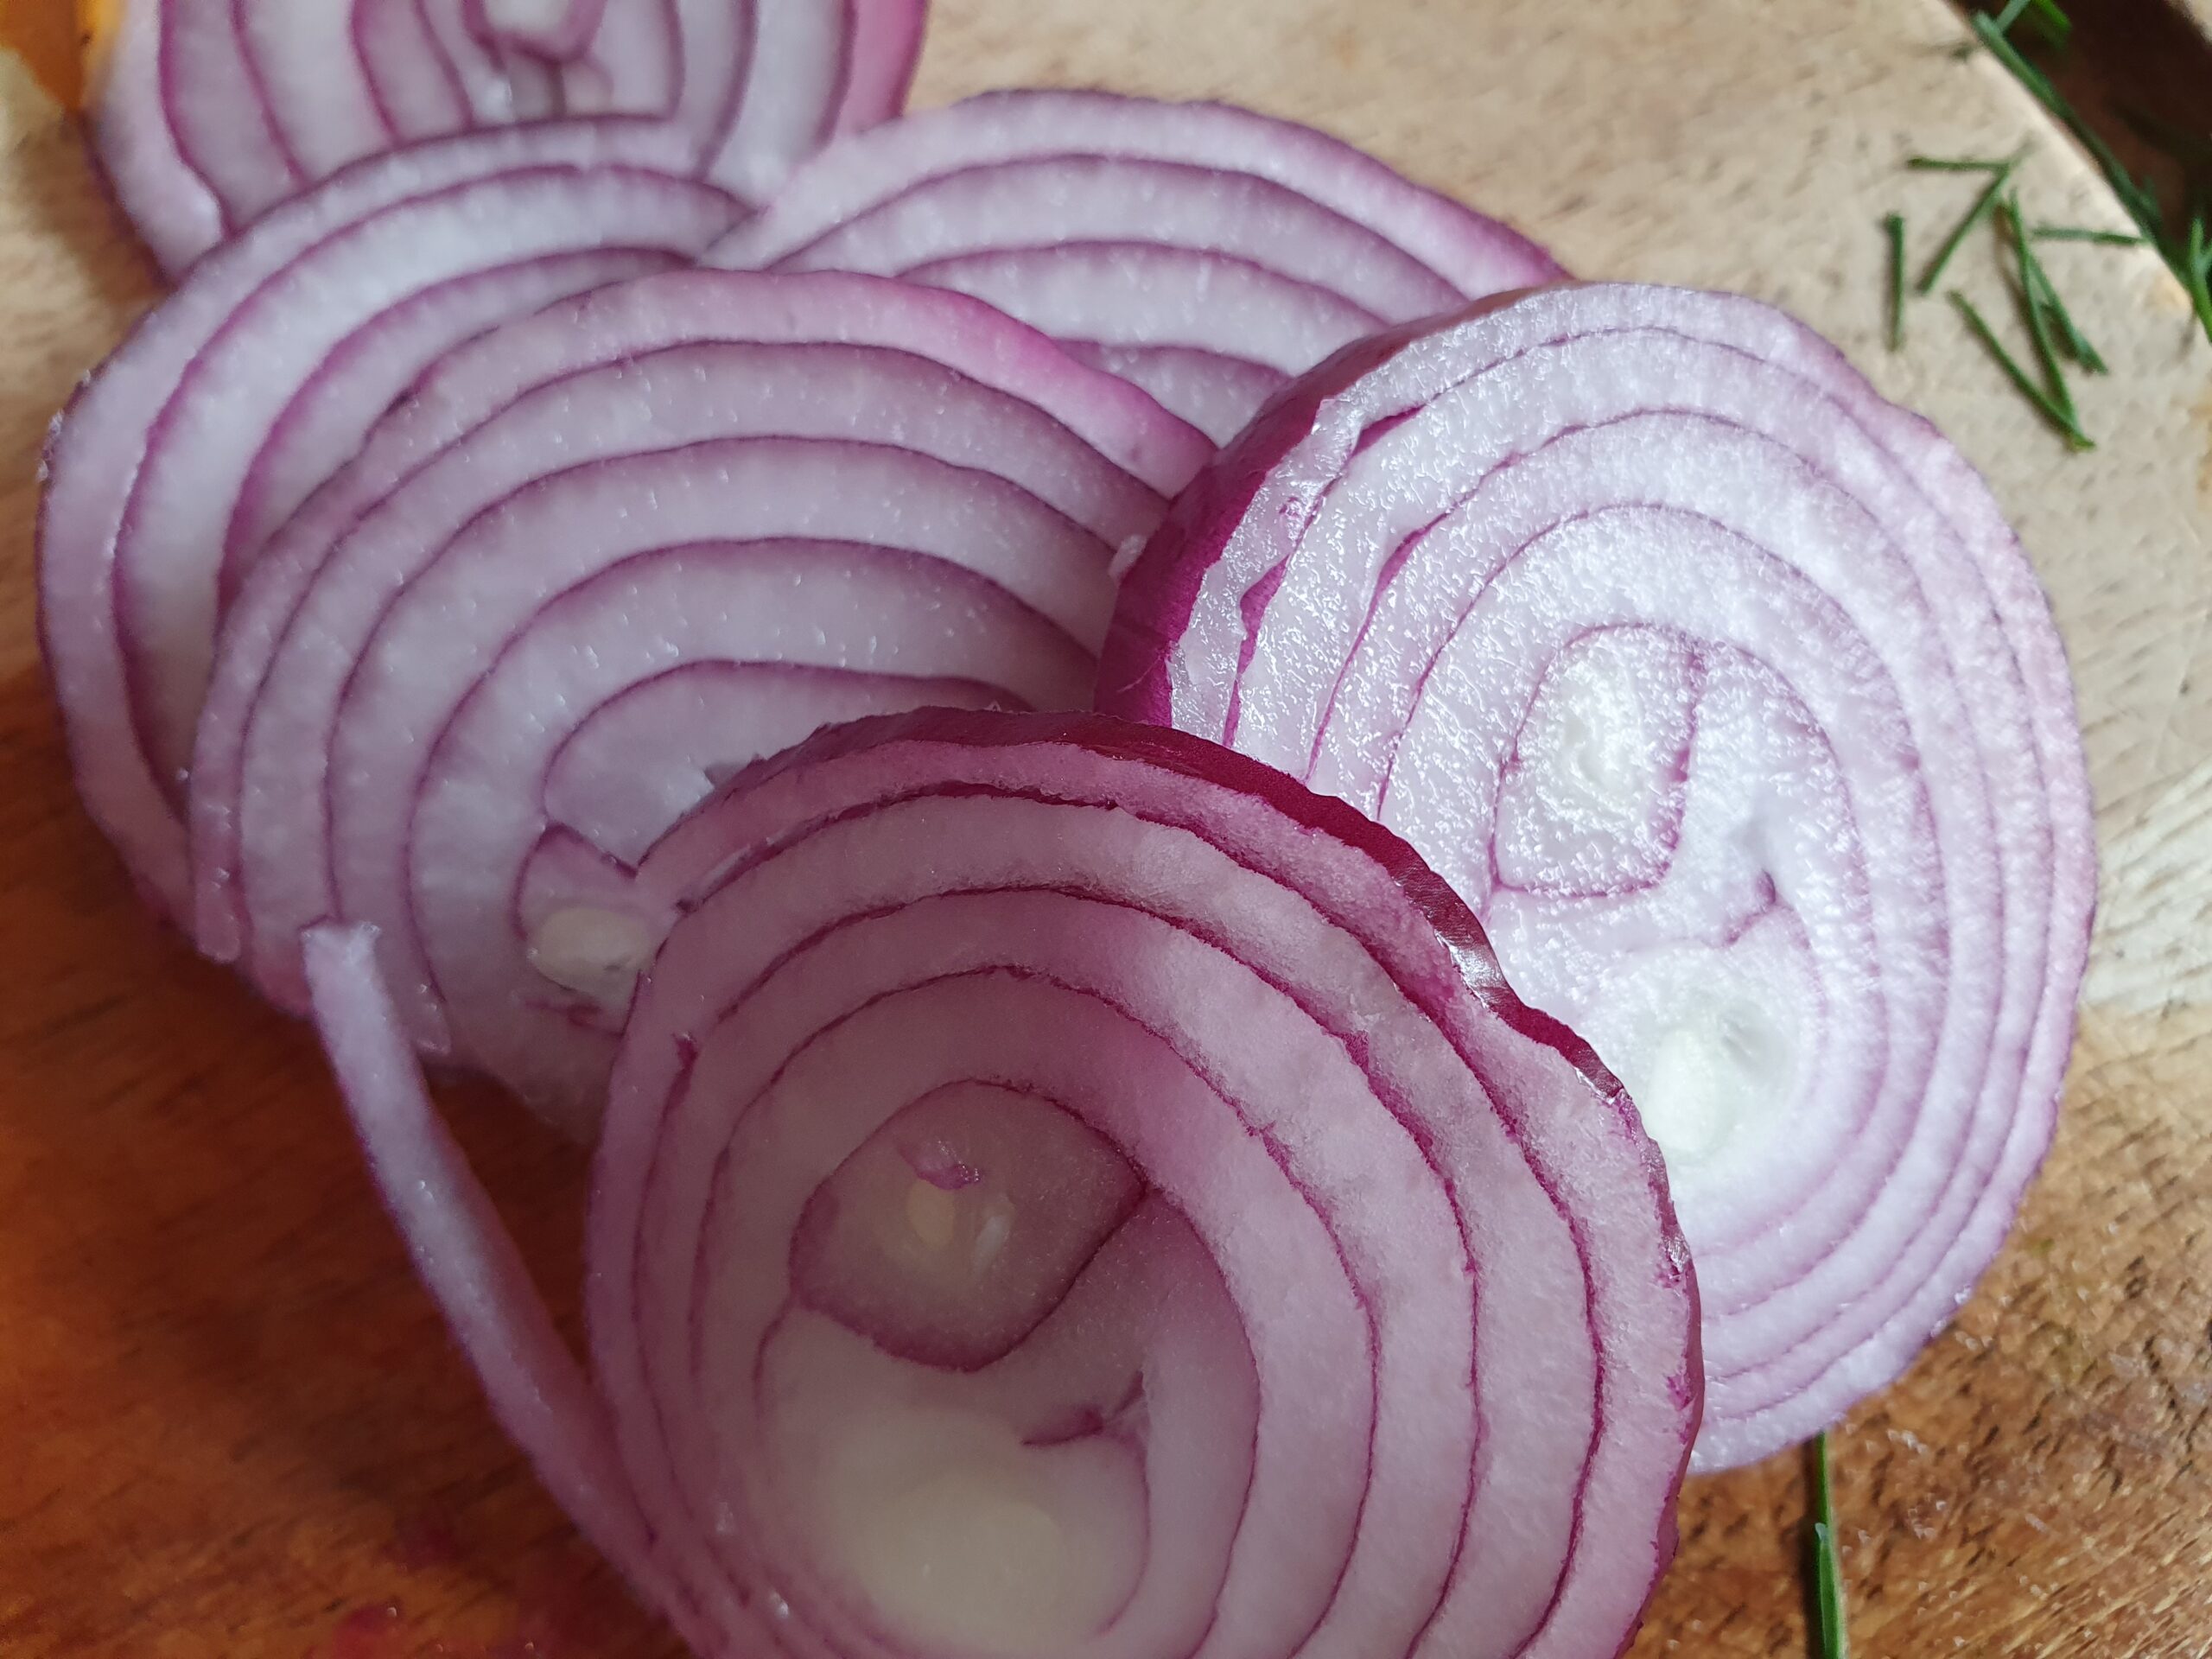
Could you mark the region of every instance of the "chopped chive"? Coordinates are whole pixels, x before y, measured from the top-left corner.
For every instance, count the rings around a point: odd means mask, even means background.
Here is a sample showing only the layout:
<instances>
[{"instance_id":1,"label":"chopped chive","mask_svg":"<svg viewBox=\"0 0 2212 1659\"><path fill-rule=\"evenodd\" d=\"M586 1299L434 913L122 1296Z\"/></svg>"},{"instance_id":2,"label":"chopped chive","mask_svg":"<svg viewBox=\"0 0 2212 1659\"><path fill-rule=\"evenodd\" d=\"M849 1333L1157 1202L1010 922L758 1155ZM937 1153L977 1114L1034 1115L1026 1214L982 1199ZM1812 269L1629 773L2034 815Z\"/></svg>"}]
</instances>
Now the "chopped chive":
<instances>
[{"instance_id":1,"label":"chopped chive","mask_svg":"<svg viewBox=\"0 0 2212 1659\"><path fill-rule=\"evenodd\" d=\"M1915 156L1908 158L1906 166L1913 170L1955 172L1959 171L1998 172L2008 165L2005 158L1961 157L1957 158Z\"/></svg>"},{"instance_id":2,"label":"chopped chive","mask_svg":"<svg viewBox=\"0 0 2212 1659\"><path fill-rule=\"evenodd\" d=\"M1903 348L1905 302L1905 225L1903 214L1893 212L1886 215L1883 222L1888 242L1888 294L1887 346L1893 353Z\"/></svg>"},{"instance_id":3,"label":"chopped chive","mask_svg":"<svg viewBox=\"0 0 2212 1659\"><path fill-rule=\"evenodd\" d=\"M1811 1529L1821 1659L1848 1659L1849 1647L1846 1627L1841 1572L1831 1474L1827 1432L1824 1431L1814 1441L1814 1518Z\"/></svg>"},{"instance_id":4,"label":"chopped chive","mask_svg":"<svg viewBox=\"0 0 2212 1659\"><path fill-rule=\"evenodd\" d=\"M1982 43L2041 100L2061 102L2047 78L2022 58L2007 37L2005 29L1986 14L1976 14L1969 19L1971 27Z\"/></svg>"},{"instance_id":5,"label":"chopped chive","mask_svg":"<svg viewBox=\"0 0 2212 1659\"><path fill-rule=\"evenodd\" d=\"M2082 121L2076 111L2039 70L2029 64L1987 14L1975 14L1970 23L1980 40L2035 99L2073 133L2098 162L2132 218L2154 241L2159 235L2160 213L2154 193L2135 177L2105 142Z\"/></svg>"},{"instance_id":6,"label":"chopped chive","mask_svg":"<svg viewBox=\"0 0 2212 1659\"><path fill-rule=\"evenodd\" d=\"M2204 218L2202 212L2192 217L2189 229L2186 252L2184 281L2198 320L2209 337L2212 337L2212 291L2208 290L2207 250Z\"/></svg>"},{"instance_id":7,"label":"chopped chive","mask_svg":"<svg viewBox=\"0 0 2212 1659\"><path fill-rule=\"evenodd\" d=\"M1989 216L2002 195L2020 158L2018 155L2002 163L1975 201L1944 241L1916 285L1916 291L1922 296L1931 294L1949 262L1968 235Z\"/></svg>"},{"instance_id":8,"label":"chopped chive","mask_svg":"<svg viewBox=\"0 0 2212 1659\"><path fill-rule=\"evenodd\" d=\"M2040 270L2024 232L2018 197L2016 193L2006 197L2005 211L2018 268L2020 294L2045 390L2071 424L2078 424L2078 415L2053 345L2049 312L2045 301L2046 283L2039 281Z\"/></svg>"},{"instance_id":9,"label":"chopped chive","mask_svg":"<svg viewBox=\"0 0 2212 1659\"><path fill-rule=\"evenodd\" d=\"M2023 82L2033 94L2059 114L2059 106L2064 103L2044 73L2028 63L1994 19L1986 14L1975 14L1969 22L1984 46Z\"/></svg>"},{"instance_id":10,"label":"chopped chive","mask_svg":"<svg viewBox=\"0 0 2212 1659\"><path fill-rule=\"evenodd\" d=\"M1946 294L1972 330L2016 386L2076 450L2092 450L2095 446L2079 427L2018 365L1968 299L1955 288Z\"/></svg>"},{"instance_id":11,"label":"chopped chive","mask_svg":"<svg viewBox=\"0 0 2212 1659\"><path fill-rule=\"evenodd\" d=\"M2009 35L2011 30L2024 14L2032 10L2034 16L2032 21L2044 37L2053 46L2063 46L2071 35L2071 20L2054 0L2009 0L2005 9L1996 18L1994 26L1999 34Z\"/></svg>"},{"instance_id":12,"label":"chopped chive","mask_svg":"<svg viewBox=\"0 0 2212 1659\"><path fill-rule=\"evenodd\" d=\"M2108 365L2082 331L2062 301L2048 274L2037 263L2033 279L2040 289L2051 321L2058 327L2060 348L2086 372L2099 374L2108 373Z\"/></svg>"},{"instance_id":13,"label":"chopped chive","mask_svg":"<svg viewBox=\"0 0 2212 1659\"><path fill-rule=\"evenodd\" d=\"M2060 348L2088 372L2101 374L2108 372L2108 367L2073 318L2041 261L2031 253L2023 262L2023 281L2037 288L2050 319L2057 329Z\"/></svg>"},{"instance_id":14,"label":"chopped chive","mask_svg":"<svg viewBox=\"0 0 2212 1659\"><path fill-rule=\"evenodd\" d=\"M2141 246L2146 245L2146 238L2140 234L2081 227L2045 225L2038 225L2031 231L2031 240L2039 241L2073 242L2115 246Z\"/></svg>"},{"instance_id":15,"label":"chopped chive","mask_svg":"<svg viewBox=\"0 0 2212 1659\"><path fill-rule=\"evenodd\" d=\"M2070 36L2072 27L2070 18L2055 0L2030 0L2031 9L2035 12L2034 22L2052 45L2063 45Z\"/></svg>"}]
</instances>

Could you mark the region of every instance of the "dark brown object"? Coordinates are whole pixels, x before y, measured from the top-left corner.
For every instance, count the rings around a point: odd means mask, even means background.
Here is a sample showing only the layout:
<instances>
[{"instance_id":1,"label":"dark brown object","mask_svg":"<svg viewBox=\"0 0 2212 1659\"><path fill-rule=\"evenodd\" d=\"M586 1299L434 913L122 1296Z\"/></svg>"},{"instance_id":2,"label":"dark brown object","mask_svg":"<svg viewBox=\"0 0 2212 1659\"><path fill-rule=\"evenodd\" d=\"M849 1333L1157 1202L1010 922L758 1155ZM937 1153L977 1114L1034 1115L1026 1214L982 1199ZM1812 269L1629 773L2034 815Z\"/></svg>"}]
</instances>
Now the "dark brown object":
<instances>
[{"instance_id":1,"label":"dark brown object","mask_svg":"<svg viewBox=\"0 0 2212 1659\"><path fill-rule=\"evenodd\" d=\"M2171 224L2185 226L2193 207L2202 206L2212 219L2212 0L2060 0L2075 27L2064 48L2055 48L2024 22L2012 33L2029 60L2044 72L2084 119L2136 176L2152 182ZM1974 10L2002 10L1986 0Z\"/></svg>"}]
</instances>

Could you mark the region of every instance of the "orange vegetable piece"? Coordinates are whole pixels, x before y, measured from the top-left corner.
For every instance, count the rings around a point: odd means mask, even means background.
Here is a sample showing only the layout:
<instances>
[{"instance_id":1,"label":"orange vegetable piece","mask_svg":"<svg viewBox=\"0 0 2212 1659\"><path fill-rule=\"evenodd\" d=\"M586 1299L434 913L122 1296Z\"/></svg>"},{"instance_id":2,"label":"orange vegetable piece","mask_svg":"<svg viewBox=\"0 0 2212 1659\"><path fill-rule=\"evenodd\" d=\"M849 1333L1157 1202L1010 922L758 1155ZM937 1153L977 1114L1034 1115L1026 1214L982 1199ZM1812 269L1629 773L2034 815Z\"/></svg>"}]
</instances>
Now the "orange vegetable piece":
<instances>
[{"instance_id":1,"label":"orange vegetable piece","mask_svg":"<svg viewBox=\"0 0 2212 1659\"><path fill-rule=\"evenodd\" d=\"M0 44L21 55L48 92L69 108L80 107L90 77L89 68L113 31L125 0L0 0Z\"/></svg>"}]
</instances>

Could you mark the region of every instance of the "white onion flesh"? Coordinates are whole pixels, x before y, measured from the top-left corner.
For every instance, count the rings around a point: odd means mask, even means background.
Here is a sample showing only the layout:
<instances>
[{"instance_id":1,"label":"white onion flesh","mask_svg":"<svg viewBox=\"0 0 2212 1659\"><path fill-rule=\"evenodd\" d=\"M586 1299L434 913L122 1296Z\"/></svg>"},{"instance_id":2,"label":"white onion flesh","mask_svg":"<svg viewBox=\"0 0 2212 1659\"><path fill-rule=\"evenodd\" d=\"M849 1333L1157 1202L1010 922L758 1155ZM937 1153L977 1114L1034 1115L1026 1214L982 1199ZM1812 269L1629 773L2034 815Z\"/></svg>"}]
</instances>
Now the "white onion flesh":
<instances>
[{"instance_id":1,"label":"white onion flesh","mask_svg":"<svg viewBox=\"0 0 2212 1659\"><path fill-rule=\"evenodd\" d=\"M135 329L65 411L48 445L40 537L41 620L82 796L151 900L173 917L190 914L182 798L226 583L244 580L272 532L323 479L348 461L382 410L447 348L493 324L601 283L678 264L726 229L741 210L734 199L679 172L683 153L664 128L609 121L548 124L469 136L367 162L277 210L207 261Z\"/></svg>"},{"instance_id":2,"label":"white onion flesh","mask_svg":"<svg viewBox=\"0 0 2212 1659\"><path fill-rule=\"evenodd\" d=\"M1309 129L1224 105L1171 105L1094 92L1027 91L990 93L840 140L796 172L779 197L709 256L731 268L858 270L956 289L985 299L1138 384L1219 442L1235 434L1268 393L1343 345L1380 327L1560 276L1550 257L1510 229L1408 181L1374 159Z\"/></svg>"},{"instance_id":3,"label":"white onion flesh","mask_svg":"<svg viewBox=\"0 0 2212 1659\"><path fill-rule=\"evenodd\" d=\"M1068 709L1087 702L1113 595L1109 563L1118 547L1147 535L1211 448L1147 397L971 299L860 276L698 272L653 276L570 302L480 338L448 359L368 436L359 458L283 531L232 606L191 771L198 937L210 954L238 960L280 1003L302 1001L298 930L324 916L373 922L420 1041L499 1077L572 1127L588 1126L632 980L665 922L665 901L630 868L721 772L784 747L824 723L927 703Z\"/></svg>"},{"instance_id":4,"label":"white onion flesh","mask_svg":"<svg viewBox=\"0 0 2212 1659\"><path fill-rule=\"evenodd\" d=\"M2063 656L2035 577L1978 478L1929 425L1882 402L1824 341L1749 299L1595 285L1556 290L1363 343L1284 397L1189 493L1129 573L1102 673L1102 707L1223 740L1359 807L1412 841L1482 918L1518 991L1586 1035L1630 1088L1663 1149L1704 1287L1709 1397L1700 1465L1745 1463L1805 1437L1896 1375L1962 1301L2002 1238L2051 1132L2094 902L2094 858L2086 774Z\"/></svg>"},{"instance_id":5,"label":"white onion flesh","mask_svg":"<svg viewBox=\"0 0 2212 1659\"><path fill-rule=\"evenodd\" d=\"M920 43L923 0L132 0L92 109L96 137L119 200L164 267L174 274L276 205L353 164L423 141L565 117L627 116L660 124L683 170L754 203L765 200L796 165L835 135L878 124L900 110Z\"/></svg>"},{"instance_id":6,"label":"white onion flesh","mask_svg":"<svg viewBox=\"0 0 2212 1659\"><path fill-rule=\"evenodd\" d=\"M1567 1033L1513 1001L1471 919L1393 836L1211 745L1098 719L931 711L838 728L737 777L651 855L682 901L625 1034L596 1173L588 1251L593 1377L538 1338L543 1316L508 1274L496 1220L427 1108L366 931L318 929L308 950L316 1009L380 1182L503 1417L565 1503L702 1654L1150 1656L1592 1656L1619 1650L1672 1548L1674 1496L1696 1421L1695 1295L1649 1147L1618 1090Z\"/></svg>"}]
</instances>

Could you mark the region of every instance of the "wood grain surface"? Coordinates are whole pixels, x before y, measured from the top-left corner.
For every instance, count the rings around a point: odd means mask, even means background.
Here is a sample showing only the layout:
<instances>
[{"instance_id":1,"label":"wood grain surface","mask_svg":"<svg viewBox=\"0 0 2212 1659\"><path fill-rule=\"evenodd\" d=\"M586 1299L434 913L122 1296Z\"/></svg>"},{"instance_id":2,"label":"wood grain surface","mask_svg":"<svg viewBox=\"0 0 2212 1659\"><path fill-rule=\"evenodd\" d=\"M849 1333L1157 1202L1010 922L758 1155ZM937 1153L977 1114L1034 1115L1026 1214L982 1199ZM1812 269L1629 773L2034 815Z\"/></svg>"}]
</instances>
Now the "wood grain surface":
<instances>
[{"instance_id":1,"label":"wood grain surface","mask_svg":"<svg viewBox=\"0 0 2212 1659\"><path fill-rule=\"evenodd\" d=\"M1165 94L1228 96L1324 125L1533 231L1581 272L1738 287L1786 304L1834 336L1894 395L1930 411L1990 474L2049 583L2075 659L2101 806L2105 863L2101 932L2058 1147L1999 1267L1948 1333L1837 1437L1857 1653L2190 1659L2212 1653L2212 622L2206 507L2212 484L2212 359L2164 270L2145 253L2057 245L2050 264L2114 371L2079 392L2097 452L2069 458L1937 302L1915 308L1904 353L1882 352L1882 213L1902 209L1920 256L1961 206L1959 181L1901 172L1904 154L2035 147L2024 179L2038 216L2118 223L2090 174L1991 65L1954 57L1957 19L1931 0L941 0L918 97L929 103L998 83L1103 83ZM376 1207L309 1040L139 913L114 862L75 807L35 645L30 565L36 450L47 418L152 291L91 181L72 131L11 61L0 60L0 1656L178 1659L593 1659L673 1651L587 1554L499 1436ZM1683 1550L1637 1653L1765 1656L1804 1652L1801 1468L1790 1457L1688 1489ZM561 1308L575 1302L582 1159L491 1097L459 1095L456 1122ZM2004 296L1993 251L1977 245L1961 275L1997 314Z\"/></svg>"}]
</instances>

